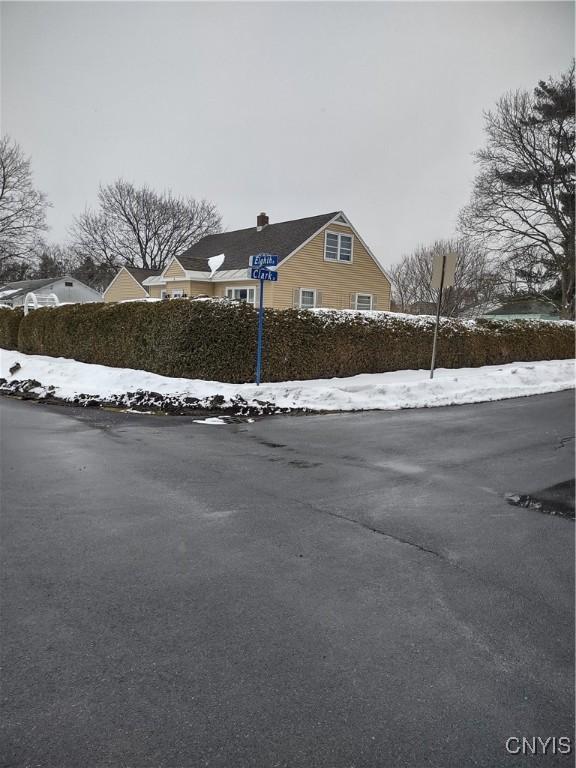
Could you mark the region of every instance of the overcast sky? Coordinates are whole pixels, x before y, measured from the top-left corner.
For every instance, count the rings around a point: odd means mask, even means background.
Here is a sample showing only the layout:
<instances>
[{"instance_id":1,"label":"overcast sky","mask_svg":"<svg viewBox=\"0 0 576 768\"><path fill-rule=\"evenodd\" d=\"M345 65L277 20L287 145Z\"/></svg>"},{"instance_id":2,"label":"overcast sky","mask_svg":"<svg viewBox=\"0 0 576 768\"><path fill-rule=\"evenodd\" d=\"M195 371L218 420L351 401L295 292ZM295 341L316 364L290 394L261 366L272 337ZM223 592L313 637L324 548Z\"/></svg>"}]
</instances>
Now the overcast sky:
<instances>
[{"instance_id":1,"label":"overcast sky","mask_svg":"<svg viewBox=\"0 0 576 768\"><path fill-rule=\"evenodd\" d=\"M509 89L532 89L538 80L567 69L574 50L574 7L571 2L191 3L97 3L2 3L2 132L12 135L32 158L35 181L54 205L49 214L51 241L64 241L73 216L95 202L98 185L120 177L186 196L204 197L218 204L226 230L252 226L260 209L268 212L272 222L343 209L385 266L420 244L453 234L458 210L467 201L474 172L472 152L483 144L482 113Z\"/></svg>"}]
</instances>

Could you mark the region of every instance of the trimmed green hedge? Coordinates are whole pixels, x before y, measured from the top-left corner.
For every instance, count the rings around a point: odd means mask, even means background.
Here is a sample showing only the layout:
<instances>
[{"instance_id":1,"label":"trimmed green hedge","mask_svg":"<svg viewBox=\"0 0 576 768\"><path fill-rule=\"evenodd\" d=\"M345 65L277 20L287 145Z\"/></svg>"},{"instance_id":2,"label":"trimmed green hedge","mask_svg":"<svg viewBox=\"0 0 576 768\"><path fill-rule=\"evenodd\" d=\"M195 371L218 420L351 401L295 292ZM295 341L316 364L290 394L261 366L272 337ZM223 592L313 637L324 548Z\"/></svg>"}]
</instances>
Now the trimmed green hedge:
<instances>
[{"instance_id":1,"label":"trimmed green hedge","mask_svg":"<svg viewBox=\"0 0 576 768\"><path fill-rule=\"evenodd\" d=\"M0 348L12 350L18 349L18 334L20 322L23 317L23 310L19 308L14 309L6 308L0 308Z\"/></svg>"},{"instance_id":2,"label":"trimmed green hedge","mask_svg":"<svg viewBox=\"0 0 576 768\"><path fill-rule=\"evenodd\" d=\"M222 300L174 300L154 303L78 304L33 310L19 322L18 349L25 353L67 357L89 363L148 370L165 375L240 383L253 380L257 329L257 312L250 305ZM429 367L434 323L433 318L330 311L266 310L263 368L263 379L270 381L350 376L356 374ZM510 362L569 358L573 356L574 324L542 321L480 321L444 320L441 325L437 356L437 367L472 367ZM14 339L14 321L3 312L22 317L11 309L0 313L0 339Z\"/></svg>"}]
</instances>

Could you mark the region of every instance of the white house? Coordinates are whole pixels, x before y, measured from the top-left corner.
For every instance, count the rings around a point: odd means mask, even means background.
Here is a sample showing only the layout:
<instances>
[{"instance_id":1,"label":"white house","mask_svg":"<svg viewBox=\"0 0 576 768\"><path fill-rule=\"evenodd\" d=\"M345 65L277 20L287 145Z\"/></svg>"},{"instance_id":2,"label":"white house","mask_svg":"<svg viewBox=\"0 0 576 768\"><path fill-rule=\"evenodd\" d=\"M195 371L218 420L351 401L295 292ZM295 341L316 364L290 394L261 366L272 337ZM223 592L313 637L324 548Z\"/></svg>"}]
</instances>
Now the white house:
<instances>
[{"instance_id":1,"label":"white house","mask_svg":"<svg viewBox=\"0 0 576 768\"><path fill-rule=\"evenodd\" d=\"M54 294L60 303L73 303L100 302L104 299L100 293L69 275L65 275L61 277L19 281L5 284L0 286L0 305L14 307L23 306L27 295L32 293L41 300Z\"/></svg>"}]
</instances>

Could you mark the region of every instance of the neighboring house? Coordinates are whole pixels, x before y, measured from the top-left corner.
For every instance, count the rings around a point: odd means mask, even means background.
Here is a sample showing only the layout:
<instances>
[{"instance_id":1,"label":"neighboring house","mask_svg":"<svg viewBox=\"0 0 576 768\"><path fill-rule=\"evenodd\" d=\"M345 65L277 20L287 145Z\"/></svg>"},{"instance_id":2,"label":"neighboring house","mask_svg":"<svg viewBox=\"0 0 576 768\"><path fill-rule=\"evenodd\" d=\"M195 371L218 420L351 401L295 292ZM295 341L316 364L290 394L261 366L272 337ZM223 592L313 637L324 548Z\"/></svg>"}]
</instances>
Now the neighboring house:
<instances>
[{"instance_id":1,"label":"neighboring house","mask_svg":"<svg viewBox=\"0 0 576 768\"><path fill-rule=\"evenodd\" d=\"M163 270L153 270L149 269L128 267L123 266L115 276L104 292L103 297L105 302L114 302L126 300L143 299L151 297L148 288L142 284L148 278L159 276Z\"/></svg>"},{"instance_id":2,"label":"neighboring house","mask_svg":"<svg viewBox=\"0 0 576 768\"><path fill-rule=\"evenodd\" d=\"M146 296L133 283L138 282L151 298L183 298L200 295L222 297L256 303L258 294L258 282L247 278L249 257L263 252L279 256L278 281L267 283L265 289L265 306L277 308L308 308L321 307L341 309L390 310L390 280L366 244L342 212L327 214L269 225L267 214L259 214L256 227L206 236L181 255L171 259L161 273L130 282L127 275L118 274L105 293L105 301L119 301ZM219 256L224 258L219 268L212 273L208 260ZM139 297L130 295L138 289Z\"/></svg>"},{"instance_id":3,"label":"neighboring house","mask_svg":"<svg viewBox=\"0 0 576 768\"><path fill-rule=\"evenodd\" d=\"M435 315L437 310L437 303L435 302L418 301L410 305L407 310L408 313L418 315Z\"/></svg>"},{"instance_id":4,"label":"neighboring house","mask_svg":"<svg viewBox=\"0 0 576 768\"><path fill-rule=\"evenodd\" d=\"M28 292L43 298L54 294L60 303L71 303L102 302L102 295L98 292L69 275L40 279L19 281L5 284L0 287L0 305L15 307L23 306Z\"/></svg>"},{"instance_id":5,"label":"neighboring house","mask_svg":"<svg viewBox=\"0 0 576 768\"><path fill-rule=\"evenodd\" d=\"M556 306L546 299L537 297L517 297L498 304L494 304L489 307L476 312L470 311L466 314L469 316L480 317L488 319L503 320L530 319L556 320L560 319L559 311Z\"/></svg>"}]
</instances>

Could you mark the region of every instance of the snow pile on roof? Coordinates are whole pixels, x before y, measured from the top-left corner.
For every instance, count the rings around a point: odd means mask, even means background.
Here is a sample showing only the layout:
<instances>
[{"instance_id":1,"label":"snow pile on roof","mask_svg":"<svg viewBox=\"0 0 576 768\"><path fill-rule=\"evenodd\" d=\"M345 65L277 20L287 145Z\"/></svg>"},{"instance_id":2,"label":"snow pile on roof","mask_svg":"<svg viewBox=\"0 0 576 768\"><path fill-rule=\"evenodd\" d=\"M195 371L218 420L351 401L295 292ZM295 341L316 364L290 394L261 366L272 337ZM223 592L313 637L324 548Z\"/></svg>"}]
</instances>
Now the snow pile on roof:
<instances>
[{"instance_id":1,"label":"snow pile on roof","mask_svg":"<svg viewBox=\"0 0 576 768\"><path fill-rule=\"evenodd\" d=\"M207 259L208 266L210 270L210 278L212 278L217 270L221 267L224 262L225 258L225 254L224 253L217 255L213 256Z\"/></svg>"},{"instance_id":2,"label":"snow pile on roof","mask_svg":"<svg viewBox=\"0 0 576 768\"><path fill-rule=\"evenodd\" d=\"M574 387L574 360L530 362L462 369L438 369L431 381L427 370L408 370L377 374L361 374L353 377L270 383L257 387L253 384L235 384L167 377L143 371L80 363L69 359L27 355L0 349L0 391L30 391L39 395L47 394L67 401L94 404L105 401L130 406L158 408L164 399L169 398L171 406L230 409L237 407L264 411L301 409L315 411L389 410L481 402L559 391ZM9 369L19 362L20 368L12 377ZM27 387L18 389L15 379Z\"/></svg>"}]
</instances>

